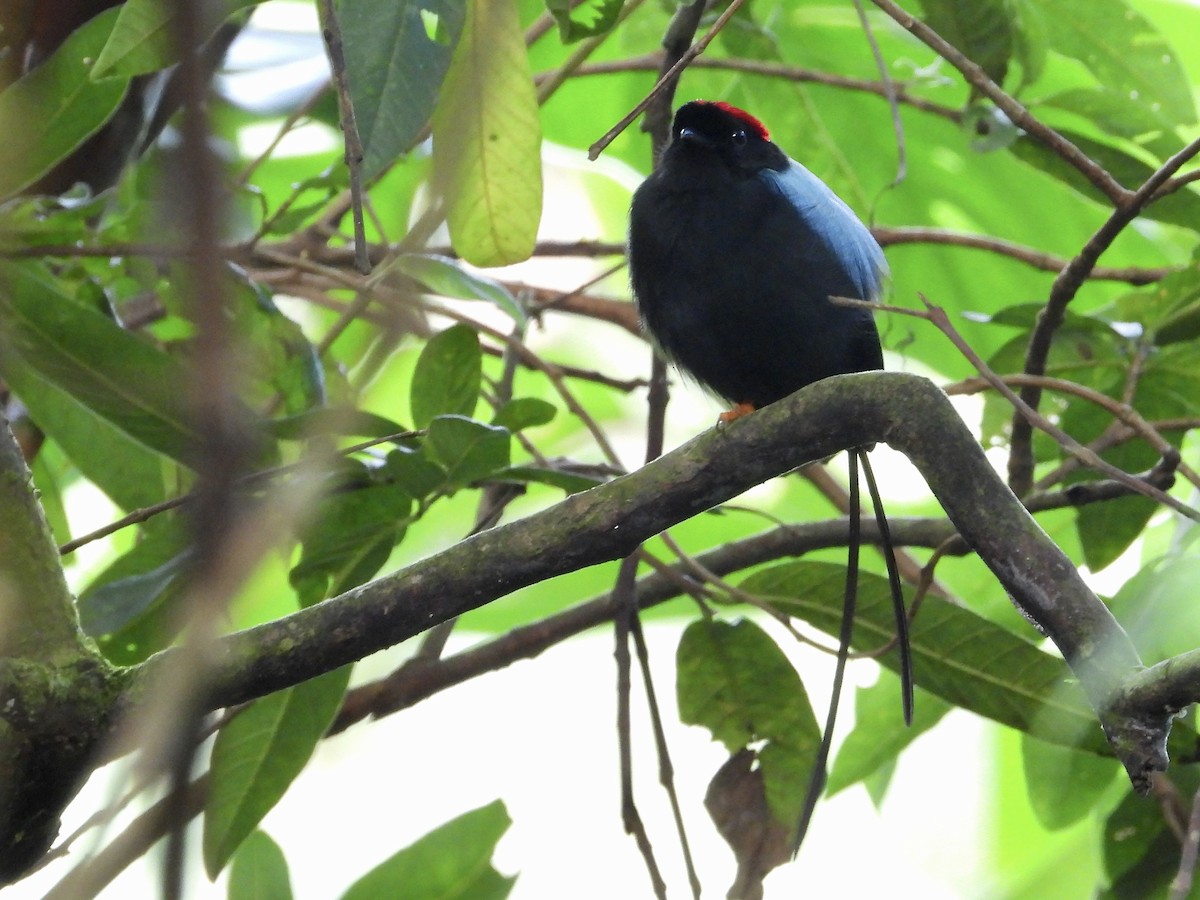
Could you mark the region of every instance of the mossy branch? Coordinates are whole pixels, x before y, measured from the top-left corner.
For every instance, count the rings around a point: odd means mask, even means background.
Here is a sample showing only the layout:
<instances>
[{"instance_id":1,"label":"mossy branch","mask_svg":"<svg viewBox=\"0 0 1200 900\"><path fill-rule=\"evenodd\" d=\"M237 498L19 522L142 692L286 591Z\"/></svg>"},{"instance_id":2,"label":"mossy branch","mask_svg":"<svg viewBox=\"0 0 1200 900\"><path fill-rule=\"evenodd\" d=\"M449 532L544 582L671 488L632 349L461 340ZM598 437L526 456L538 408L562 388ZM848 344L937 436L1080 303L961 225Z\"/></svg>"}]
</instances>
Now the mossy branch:
<instances>
[{"instance_id":1,"label":"mossy branch","mask_svg":"<svg viewBox=\"0 0 1200 900\"><path fill-rule=\"evenodd\" d=\"M1143 787L1150 773L1165 767L1169 717L1157 711L1147 717L1114 714L1111 700L1142 665L1131 643L1108 611L1082 581L1073 563L1045 534L993 470L978 443L939 388L923 378L899 373L867 373L829 378L730 426L712 429L659 460L623 478L575 496L525 519L482 533L408 567L294 615L221 639L209 700L213 708L241 702L292 685L392 645L525 586L584 567L624 557L641 542L768 479L843 449L883 441L908 456L923 474L957 528L1003 584L1024 614L1056 643L1083 684L1114 747L1136 784ZM144 664L146 679L171 660L169 650Z\"/></svg>"}]
</instances>

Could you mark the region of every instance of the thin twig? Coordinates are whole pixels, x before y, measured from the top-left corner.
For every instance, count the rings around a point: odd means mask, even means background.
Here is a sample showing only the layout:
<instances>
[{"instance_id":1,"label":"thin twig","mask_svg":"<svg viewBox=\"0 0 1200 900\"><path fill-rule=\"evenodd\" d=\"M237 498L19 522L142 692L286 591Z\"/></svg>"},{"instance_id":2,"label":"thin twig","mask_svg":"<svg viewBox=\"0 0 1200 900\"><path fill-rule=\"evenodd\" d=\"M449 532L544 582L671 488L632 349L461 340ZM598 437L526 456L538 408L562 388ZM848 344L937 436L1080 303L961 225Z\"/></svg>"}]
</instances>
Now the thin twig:
<instances>
[{"instance_id":1,"label":"thin twig","mask_svg":"<svg viewBox=\"0 0 1200 900\"><path fill-rule=\"evenodd\" d=\"M60 555L67 555L87 544L108 536L127 527L144 522L162 513L178 508L195 500L197 494L190 492L132 512L121 518L63 544L59 548ZM280 466L243 476L239 481L240 487L249 487L266 480L295 472L307 467L308 463L299 462ZM405 431L352 445L339 451L344 456L385 443L423 435L422 431Z\"/></svg>"},{"instance_id":2,"label":"thin twig","mask_svg":"<svg viewBox=\"0 0 1200 900\"><path fill-rule=\"evenodd\" d=\"M1120 234L1155 198L1158 190L1182 165L1200 152L1200 138L1197 138L1169 158L1134 192L1114 198L1115 209L1079 252L1061 271L1055 280L1044 308L1038 318L1028 343L1023 370L1030 375L1044 375L1054 335L1065 319L1067 306L1075 297L1099 258ZM1034 465L1031 438L1032 423L1020 416L1015 416L1012 427L1008 473L1010 485L1019 496L1031 486ZM1036 410L1040 403L1040 389L1032 385L1021 390L1021 400L1030 408Z\"/></svg>"},{"instance_id":3,"label":"thin twig","mask_svg":"<svg viewBox=\"0 0 1200 900\"><path fill-rule=\"evenodd\" d=\"M1190 895L1196 872L1197 860L1200 855L1200 789L1194 795L1188 827L1183 842L1181 856L1178 870L1169 887L1169 900L1186 900Z\"/></svg>"},{"instance_id":4,"label":"thin twig","mask_svg":"<svg viewBox=\"0 0 1200 900\"><path fill-rule=\"evenodd\" d=\"M671 66L666 73L662 75L648 94L624 117L598 140L589 147L588 156L590 160L595 160L613 140L623 132L649 105L660 92L673 85L682 71L696 56L700 55L740 7L745 0L731 0L730 4L704 36L687 50L680 59Z\"/></svg>"},{"instance_id":5,"label":"thin twig","mask_svg":"<svg viewBox=\"0 0 1200 900\"><path fill-rule=\"evenodd\" d=\"M970 85L994 102L1016 126L1045 145L1082 174L1107 197L1115 203L1122 203L1130 193L1105 170L1065 137L1036 118L1021 104L988 77L983 68L945 40L926 24L916 18L891 0L871 0L902 27L910 32L959 71Z\"/></svg>"},{"instance_id":6,"label":"thin twig","mask_svg":"<svg viewBox=\"0 0 1200 900\"><path fill-rule=\"evenodd\" d=\"M898 94L896 86L888 71L887 65L870 24L862 0L854 0L855 9L862 29L871 50L890 111L897 150L897 166L896 173L891 186L897 186L905 180L907 172L906 147L903 124L900 117Z\"/></svg>"},{"instance_id":7,"label":"thin twig","mask_svg":"<svg viewBox=\"0 0 1200 900\"><path fill-rule=\"evenodd\" d=\"M318 7L325 44L327 48L335 88L337 95L345 148L344 157L349 174L349 186L354 234L356 269L364 275L372 271L366 238L363 208L363 186L361 164L366 154L358 130L349 86L340 28L333 0L320 0Z\"/></svg>"},{"instance_id":8,"label":"thin twig","mask_svg":"<svg viewBox=\"0 0 1200 900\"><path fill-rule=\"evenodd\" d=\"M925 311L861 301L855 298L833 298L835 303L899 313L925 319L939 328L992 386L1010 402L1021 416L1028 420L1030 424L1054 438L1067 452L1077 457L1086 465L1101 472L1131 488L1135 492L1166 506L1194 521L1200 522L1200 512L1141 479L1107 462L1022 401L1012 389L980 358L952 325L944 310L930 303L922 294L918 294L925 307Z\"/></svg>"}]
</instances>

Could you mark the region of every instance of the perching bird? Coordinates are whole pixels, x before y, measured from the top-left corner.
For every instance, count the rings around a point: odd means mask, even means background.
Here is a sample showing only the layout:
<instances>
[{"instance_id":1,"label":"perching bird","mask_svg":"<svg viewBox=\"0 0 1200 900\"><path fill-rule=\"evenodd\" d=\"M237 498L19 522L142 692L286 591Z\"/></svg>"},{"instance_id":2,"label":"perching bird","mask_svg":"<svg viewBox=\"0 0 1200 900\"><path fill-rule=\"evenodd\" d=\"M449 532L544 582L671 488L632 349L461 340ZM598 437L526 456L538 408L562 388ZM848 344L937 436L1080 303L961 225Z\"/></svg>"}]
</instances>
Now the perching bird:
<instances>
[{"instance_id":1,"label":"perching bird","mask_svg":"<svg viewBox=\"0 0 1200 900\"><path fill-rule=\"evenodd\" d=\"M771 142L766 128L752 115L722 102L693 101L677 109L671 139L656 169L634 193L630 215L629 262L633 289L644 325L663 352L695 380L734 406L720 418L725 422L774 402L815 381L834 375L883 368L881 345L872 314L868 309L834 304L830 296L878 301L889 271L880 246L851 209L818 178ZM911 718L911 680L906 618L888 538L884 542L896 607L906 719ZM852 515L851 561L836 682L839 688L852 625L857 563L857 508ZM796 841L797 848L822 785L837 693ZM887 526L864 450L851 450L851 494L857 499L857 463L864 467L883 534Z\"/></svg>"}]
</instances>

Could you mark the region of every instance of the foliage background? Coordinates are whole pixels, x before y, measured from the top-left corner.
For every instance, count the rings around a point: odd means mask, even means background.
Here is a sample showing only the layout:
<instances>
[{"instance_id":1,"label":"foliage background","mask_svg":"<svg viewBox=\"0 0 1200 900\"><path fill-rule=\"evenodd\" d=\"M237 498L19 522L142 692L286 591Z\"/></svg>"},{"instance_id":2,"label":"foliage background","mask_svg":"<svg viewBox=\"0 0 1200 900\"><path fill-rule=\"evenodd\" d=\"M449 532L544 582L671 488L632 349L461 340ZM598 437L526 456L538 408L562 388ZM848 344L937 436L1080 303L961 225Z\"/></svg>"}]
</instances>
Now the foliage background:
<instances>
[{"instance_id":1,"label":"foliage background","mask_svg":"<svg viewBox=\"0 0 1200 900\"><path fill-rule=\"evenodd\" d=\"M585 150L650 89L671 10L652 2L587 2L572 17L600 34L565 43L540 2L395 4L345 0L338 6L367 179L376 278L364 283L354 272L343 192L348 182L320 44L310 4L271 0L240 32L208 108L221 166L223 244L233 265L224 287L241 379L237 407L273 421L244 460L248 469L292 463L308 452L428 425L430 435L348 457L336 490L298 535L279 533L220 620L232 630L264 622L422 558L468 534L491 502L512 520L642 459L649 352L635 335L620 252L630 191L650 165L649 138L633 126L590 164ZM0 121L16 136L4 149L5 347L0 376L28 412L35 483L59 543L191 488L188 449L202 436L180 411L198 332L183 263L141 249L184 239L174 189L184 146L174 127L98 198L78 191L61 207L27 195L61 158L117 111L126 90L171 61L170 49L117 40L133 1L77 31L47 87L16 80L0 97ZM757 0L744 6L682 80L678 99L722 99L754 111L778 141L881 229L898 305L915 306L918 292L944 308L971 346L1001 374L1021 371L1030 331L1061 266L1085 246L1112 208L1052 151L1010 125L952 69L876 7L866 12L890 76L905 87L900 113L906 172L897 184L897 142L876 66L851 3ZM1172 804L1189 802L1196 776L1180 765L1161 804L1133 798L1114 760L1053 746L958 711L939 722L942 701L922 691L918 730L899 731L895 678L856 663L860 711L832 779L863 781L889 821L936 848L974 821L979 845L965 868L933 850L911 868L949 896L1027 896L1030 885L1081 898L1115 880L1141 897L1163 892L1179 858L1169 827ZM501 872L521 871L513 896L560 896L636 852L620 838L616 787L596 774L617 767L606 638L595 635L430 702L450 723L422 707L362 729L358 742L389 748L395 769L374 772L397 830L360 810L376 799L368 783L324 823L362 848L382 833L395 851L437 823L501 797L518 823L529 814L503 788L500 744L536 763L540 786L573 802L553 807L570 839L551 848L547 831L496 862ZM1169 0L983 0L953 4L928 0L918 12L1044 121L1132 189L1196 134L1198 7ZM1186 182L1122 232L1072 304L1046 371L1131 404L1197 464L1189 433L1199 414L1196 244L1200 199ZM1039 514L1039 522L1096 580L1149 662L1199 646L1192 530L1139 497ZM190 562L185 517L170 512L88 544L64 558L85 627L113 662L134 665L173 640ZM704 515L671 530L692 555L788 522L836 518L837 489L791 476L757 488L722 515ZM464 616L449 647L457 652L612 590L615 562L535 585ZM821 811L800 863L770 876L766 896L785 896L828 859L847 875L882 853L858 786L844 818ZM968 659L986 670L993 627L1036 639L987 570L972 556L940 561L937 583L979 617ZM250 739L250 757L274 740L298 769L336 710L345 682L328 677L262 714L271 722ZM923 373L948 386L976 372L939 332L917 319L880 316L890 368ZM212 764L232 806L208 808L202 841L210 869L226 862L272 791L231 775L217 756ZM691 829L710 831L698 801L722 754L704 731L671 728ZM937 519L941 511L903 460L878 450L892 516ZM697 617L695 603L677 599L648 613L661 693L669 692L676 636ZM1011 409L991 395L959 403L999 468L1005 466ZM1042 407L1082 442L1106 433L1112 413L1058 391ZM686 384L673 385L668 446L710 425L716 407ZM829 663L756 616L800 669L814 706L823 711ZM299 848L280 836L307 811L266 820L292 865L299 897L310 852L340 870L343 853ZM1081 478L1055 443L1035 437L1041 492ZM508 378L502 352L518 302L530 319L519 334L529 354ZM356 732L332 741L339 766L321 771L327 791L372 751L344 748ZM1106 458L1135 473L1156 463L1155 450L1135 440L1109 450ZM503 825L481 826L482 897L504 893L485 864ZM663 859L674 859L668 820L661 808L646 814ZM259 836L234 856L251 875L273 852ZM1008 683L964 689L1006 700L1028 687L1016 671ZM416 649L405 647L355 673L383 675ZM650 736L634 730L638 772L653 770ZM731 879L728 857L703 879L714 897ZM482 264L479 270L409 254L427 248ZM468 798L452 786L480 775L497 790ZM951 802L974 781L977 807L961 818ZM582 819L612 826L606 837L575 837ZM418 805L405 788L427 780L439 786ZM638 784L644 812L662 804L647 780ZM310 414L320 407L356 411L331 424ZM686 891L677 865L665 863L673 893ZM983 247L957 246L947 234L981 236ZM508 393L522 402L499 414L491 401ZM835 548L805 557L836 564L845 552ZM254 4L227 2L220 12L237 17ZM496 484L527 485L515 499Z\"/></svg>"}]
</instances>

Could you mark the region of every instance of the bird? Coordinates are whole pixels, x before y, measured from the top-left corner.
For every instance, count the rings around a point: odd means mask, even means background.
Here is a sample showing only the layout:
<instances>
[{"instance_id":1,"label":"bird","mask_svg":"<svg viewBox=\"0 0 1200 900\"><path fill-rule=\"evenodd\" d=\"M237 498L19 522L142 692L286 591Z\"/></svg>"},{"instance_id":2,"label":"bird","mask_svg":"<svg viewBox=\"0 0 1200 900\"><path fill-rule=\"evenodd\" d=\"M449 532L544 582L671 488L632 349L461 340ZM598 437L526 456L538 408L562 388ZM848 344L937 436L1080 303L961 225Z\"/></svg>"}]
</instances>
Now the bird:
<instances>
[{"instance_id":1,"label":"bird","mask_svg":"<svg viewBox=\"0 0 1200 900\"><path fill-rule=\"evenodd\" d=\"M672 119L671 138L654 170L633 193L629 217L628 256L631 284L642 324L660 351L684 373L732 406L718 417L723 425L779 400L812 383L834 375L883 369L882 347L871 309L835 303L833 296L878 302L890 274L882 249L856 214L819 178L773 143L766 127L754 115L722 101L695 100L681 105ZM907 618L880 495L864 448L852 448L850 474L851 509L848 572L839 651L829 715L793 845L797 852L824 784L829 747L851 635L857 586L859 498L858 471L861 465L875 506L891 584L898 639L905 720L912 721L911 654L907 638Z\"/></svg>"}]
</instances>

